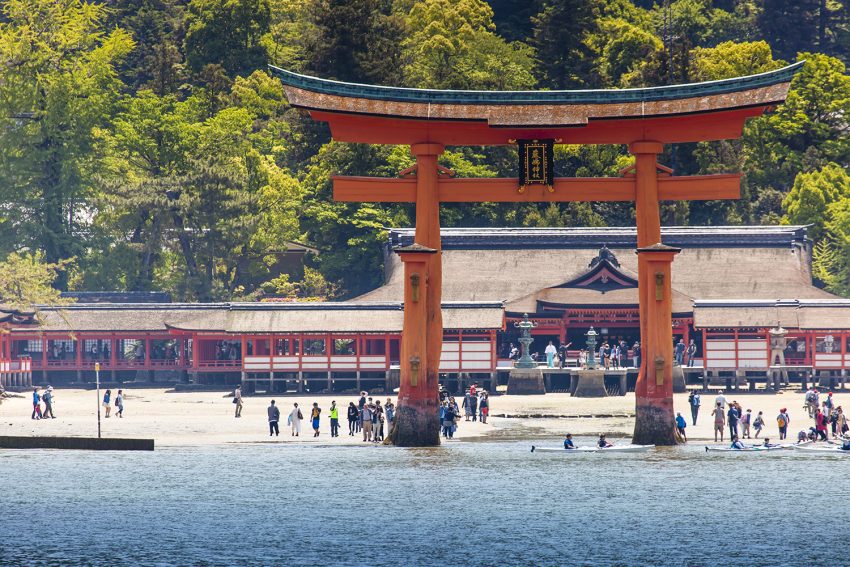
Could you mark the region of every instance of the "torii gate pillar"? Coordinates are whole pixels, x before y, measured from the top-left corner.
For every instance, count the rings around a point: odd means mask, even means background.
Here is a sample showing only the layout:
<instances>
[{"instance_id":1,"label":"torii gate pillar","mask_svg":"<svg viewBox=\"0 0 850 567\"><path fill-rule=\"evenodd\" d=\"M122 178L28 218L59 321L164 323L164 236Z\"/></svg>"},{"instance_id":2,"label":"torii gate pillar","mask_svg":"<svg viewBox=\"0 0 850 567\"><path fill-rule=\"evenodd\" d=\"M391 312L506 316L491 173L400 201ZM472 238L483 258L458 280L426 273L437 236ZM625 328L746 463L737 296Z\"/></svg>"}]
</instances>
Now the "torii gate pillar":
<instances>
[{"instance_id":1,"label":"torii gate pillar","mask_svg":"<svg viewBox=\"0 0 850 567\"><path fill-rule=\"evenodd\" d=\"M673 409L673 377L672 310L671 266L674 256L681 250L662 245L658 189L657 155L664 149L661 143L649 141L633 142L628 149L635 155L635 184L641 352L641 365L636 386L636 415L633 444L675 445L675 415Z\"/></svg>"},{"instance_id":2,"label":"torii gate pillar","mask_svg":"<svg viewBox=\"0 0 850 567\"><path fill-rule=\"evenodd\" d=\"M395 424L389 439L397 446L439 446L439 368L443 337L441 301L442 267L439 211L440 207L438 180L438 158L444 149L443 145L435 143L420 143L411 145L411 153L416 157L415 236L414 245L396 250L405 266L404 295L405 310L400 357L400 384Z\"/></svg>"}]
</instances>

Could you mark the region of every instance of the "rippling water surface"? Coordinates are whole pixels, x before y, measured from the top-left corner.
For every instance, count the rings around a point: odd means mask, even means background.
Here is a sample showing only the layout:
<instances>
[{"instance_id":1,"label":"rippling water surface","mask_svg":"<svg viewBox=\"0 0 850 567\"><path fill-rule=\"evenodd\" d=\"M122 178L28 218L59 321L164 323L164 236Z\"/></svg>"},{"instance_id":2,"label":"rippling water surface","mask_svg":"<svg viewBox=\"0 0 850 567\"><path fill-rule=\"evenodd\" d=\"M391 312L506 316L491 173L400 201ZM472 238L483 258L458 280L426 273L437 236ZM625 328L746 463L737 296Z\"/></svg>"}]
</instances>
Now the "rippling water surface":
<instances>
[{"instance_id":1,"label":"rippling water surface","mask_svg":"<svg viewBox=\"0 0 850 567\"><path fill-rule=\"evenodd\" d=\"M529 453L529 442L457 442L437 449L408 450L381 447L293 446L268 444L159 449L153 453L110 453L62 451L0 451L0 472L5 483L0 498L0 565L74 564L169 565L450 565L807 565L846 564L848 457L803 455L791 452L708 455L698 446L627 455L570 455Z\"/></svg>"}]
</instances>

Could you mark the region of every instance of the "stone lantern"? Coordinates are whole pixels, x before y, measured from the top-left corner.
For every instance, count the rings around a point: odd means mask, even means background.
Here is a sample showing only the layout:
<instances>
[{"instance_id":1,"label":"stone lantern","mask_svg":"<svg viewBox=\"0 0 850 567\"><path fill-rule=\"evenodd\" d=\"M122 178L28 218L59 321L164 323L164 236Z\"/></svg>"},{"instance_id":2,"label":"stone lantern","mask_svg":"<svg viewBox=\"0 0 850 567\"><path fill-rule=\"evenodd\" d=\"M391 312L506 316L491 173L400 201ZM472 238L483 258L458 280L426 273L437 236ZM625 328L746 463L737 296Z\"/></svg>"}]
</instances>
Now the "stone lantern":
<instances>
[{"instance_id":1,"label":"stone lantern","mask_svg":"<svg viewBox=\"0 0 850 567\"><path fill-rule=\"evenodd\" d=\"M587 339L586 342L588 353L587 352L586 366L588 370L595 370L598 365L595 357L597 340L598 334L591 325L589 330L586 334Z\"/></svg>"}]
</instances>

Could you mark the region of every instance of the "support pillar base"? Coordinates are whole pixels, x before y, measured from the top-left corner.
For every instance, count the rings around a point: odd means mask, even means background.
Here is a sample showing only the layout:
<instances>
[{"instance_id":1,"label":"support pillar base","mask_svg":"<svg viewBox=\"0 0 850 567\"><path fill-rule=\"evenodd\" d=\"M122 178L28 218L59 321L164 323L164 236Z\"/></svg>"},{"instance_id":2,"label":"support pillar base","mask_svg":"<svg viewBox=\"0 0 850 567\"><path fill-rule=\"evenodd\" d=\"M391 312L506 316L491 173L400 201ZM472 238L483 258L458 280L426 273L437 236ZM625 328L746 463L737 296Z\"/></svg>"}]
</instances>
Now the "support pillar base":
<instances>
[{"instance_id":1,"label":"support pillar base","mask_svg":"<svg viewBox=\"0 0 850 567\"><path fill-rule=\"evenodd\" d=\"M507 395L538 395L546 393L543 372L538 368L514 368L510 371L507 389Z\"/></svg>"},{"instance_id":2,"label":"support pillar base","mask_svg":"<svg viewBox=\"0 0 850 567\"><path fill-rule=\"evenodd\" d=\"M685 393L687 390L686 385L686 381L684 371L681 366L675 366L672 368L673 388L673 393Z\"/></svg>"},{"instance_id":3,"label":"support pillar base","mask_svg":"<svg viewBox=\"0 0 850 567\"><path fill-rule=\"evenodd\" d=\"M394 425L386 443L402 447L428 447L440 445L440 431L439 414L435 403L425 403L421 405L399 405L394 416Z\"/></svg>"},{"instance_id":4,"label":"support pillar base","mask_svg":"<svg viewBox=\"0 0 850 567\"><path fill-rule=\"evenodd\" d=\"M580 370L577 372L578 378L576 387L572 394L575 397L607 397L607 392L605 386L605 370Z\"/></svg>"},{"instance_id":5,"label":"support pillar base","mask_svg":"<svg viewBox=\"0 0 850 567\"><path fill-rule=\"evenodd\" d=\"M672 398L665 399L655 398L637 398L636 406L635 428L633 438L633 443L639 445L673 446L678 444L675 433L675 417Z\"/></svg>"}]
</instances>

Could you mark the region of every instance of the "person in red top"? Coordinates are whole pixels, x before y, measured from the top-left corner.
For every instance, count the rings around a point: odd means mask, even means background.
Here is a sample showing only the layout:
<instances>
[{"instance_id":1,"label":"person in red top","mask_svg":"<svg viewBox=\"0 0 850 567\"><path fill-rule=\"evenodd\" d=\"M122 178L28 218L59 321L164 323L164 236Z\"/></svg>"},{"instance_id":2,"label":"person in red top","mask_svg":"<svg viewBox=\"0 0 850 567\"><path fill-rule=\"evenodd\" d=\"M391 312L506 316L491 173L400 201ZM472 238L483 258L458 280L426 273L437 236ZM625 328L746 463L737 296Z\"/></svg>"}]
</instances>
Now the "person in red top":
<instances>
[{"instance_id":1,"label":"person in red top","mask_svg":"<svg viewBox=\"0 0 850 567\"><path fill-rule=\"evenodd\" d=\"M818 409L815 417L817 434L819 435L820 439L826 441L827 439L827 418L823 412Z\"/></svg>"},{"instance_id":2,"label":"person in red top","mask_svg":"<svg viewBox=\"0 0 850 567\"><path fill-rule=\"evenodd\" d=\"M476 396L477 394L477 385L474 383L470 385L469 392L471 396Z\"/></svg>"}]
</instances>

